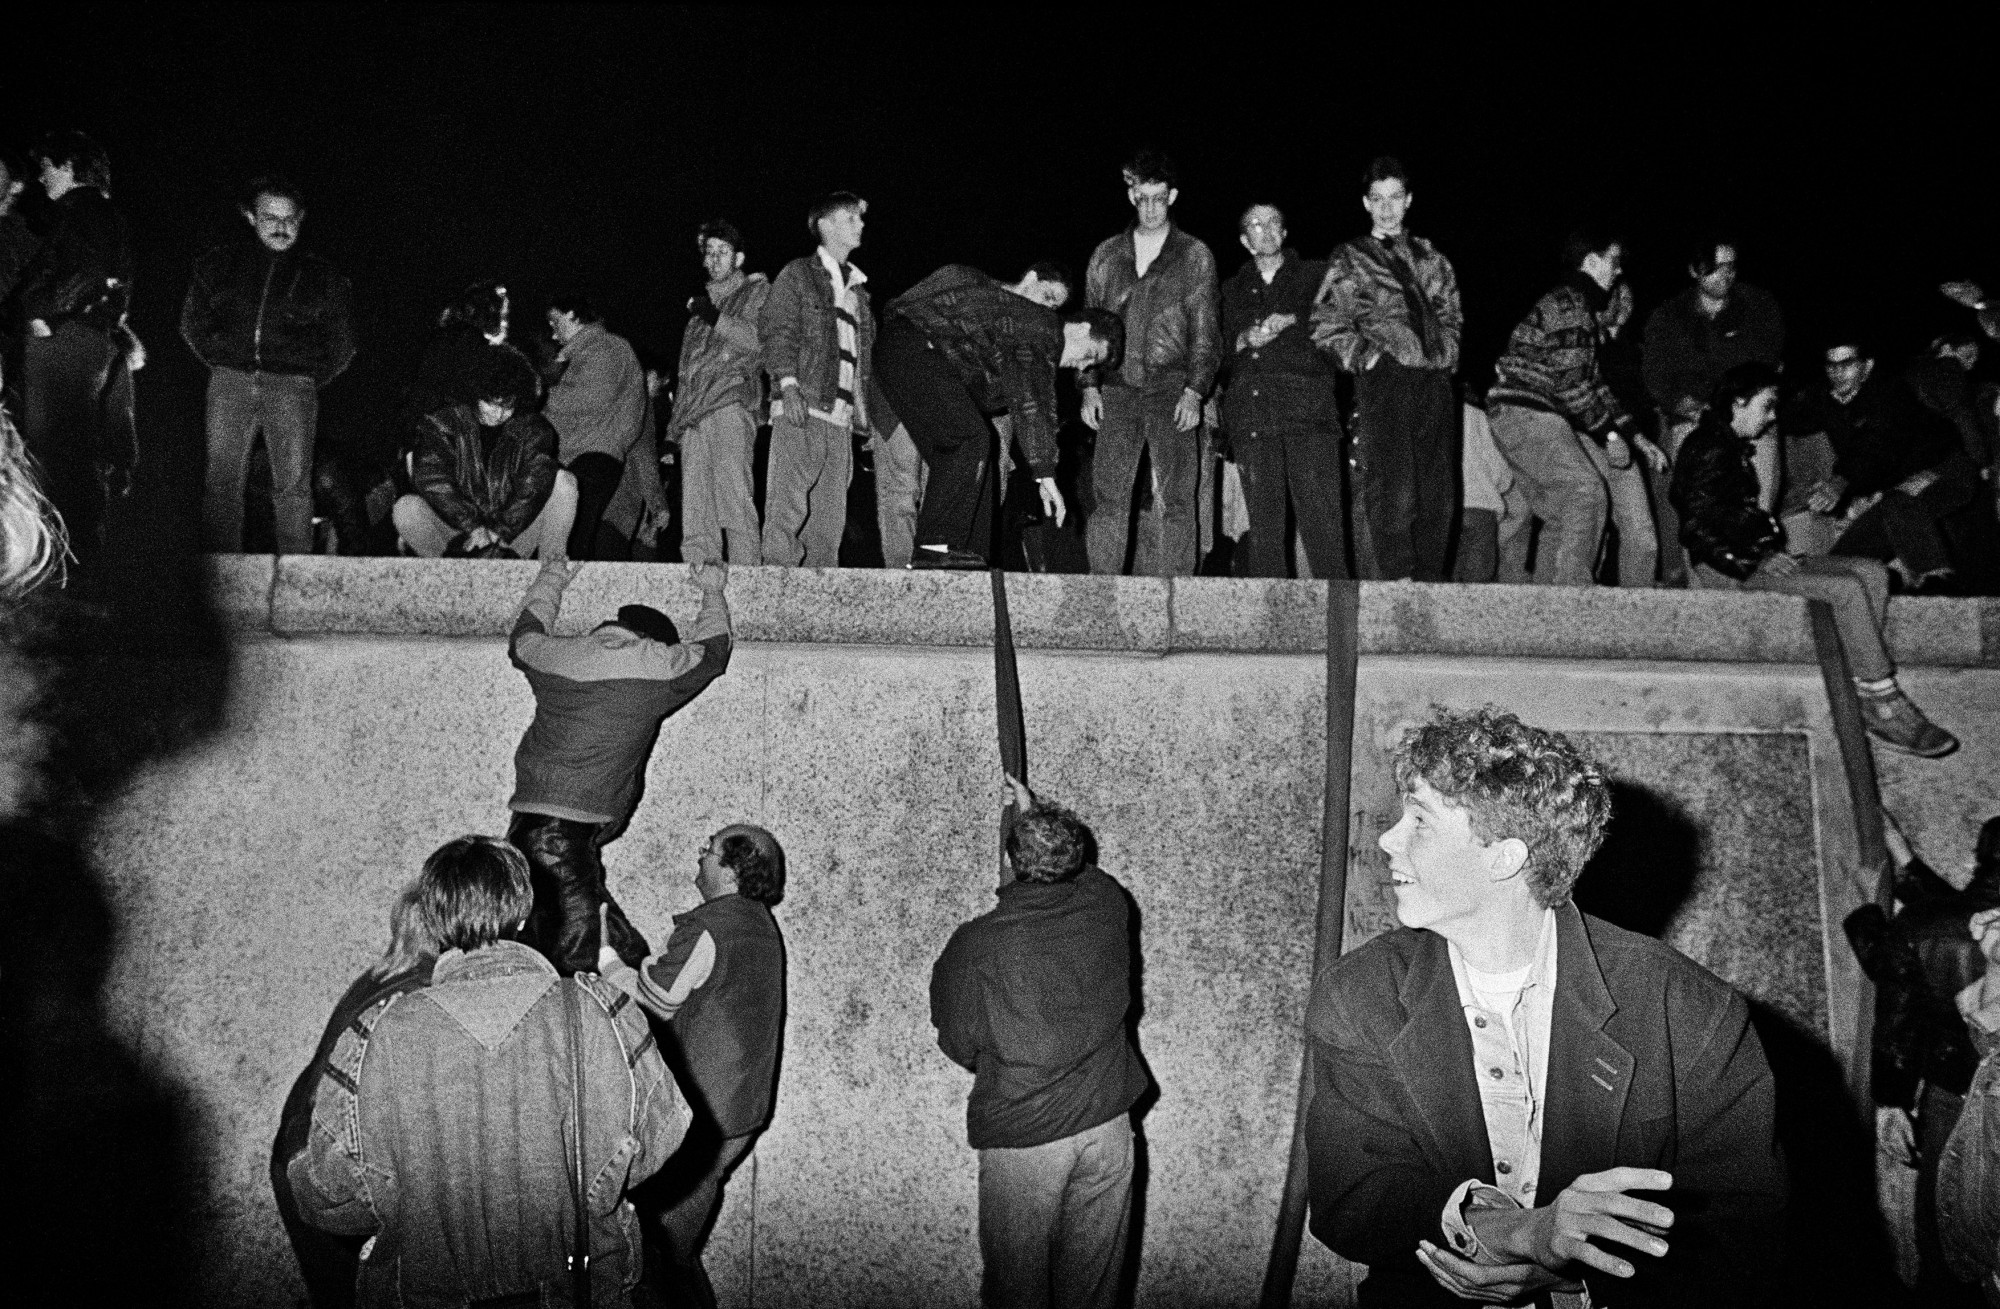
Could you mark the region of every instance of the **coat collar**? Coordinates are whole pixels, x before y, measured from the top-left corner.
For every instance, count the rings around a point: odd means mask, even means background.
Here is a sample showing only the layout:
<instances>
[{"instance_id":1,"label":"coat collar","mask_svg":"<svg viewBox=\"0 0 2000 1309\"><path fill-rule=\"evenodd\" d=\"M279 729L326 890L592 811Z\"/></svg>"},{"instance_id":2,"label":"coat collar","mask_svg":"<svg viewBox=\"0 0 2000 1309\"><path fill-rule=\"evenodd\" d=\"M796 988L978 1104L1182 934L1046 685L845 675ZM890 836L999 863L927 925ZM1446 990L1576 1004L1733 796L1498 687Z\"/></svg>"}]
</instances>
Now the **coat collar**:
<instances>
[{"instance_id":1,"label":"coat collar","mask_svg":"<svg viewBox=\"0 0 2000 1309\"><path fill-rule=\"evenodd\" d=\"M1617 1011L1581 913L1572 902L1556 910L1557 977L1547 1076L1540 1195L1553 1197L1582 1173L1607 1167L1614 1154L1634 1062L1632 1055L1603 1030ZM1442 1171L1448 1176L1493 1182L1491 1151L1472 1067L1473 1052L1444 938L1424 932L1398 992L1406 1023L1387 1048L1404 1087L1417 1107Z\"/></svg>"}]
</instances>

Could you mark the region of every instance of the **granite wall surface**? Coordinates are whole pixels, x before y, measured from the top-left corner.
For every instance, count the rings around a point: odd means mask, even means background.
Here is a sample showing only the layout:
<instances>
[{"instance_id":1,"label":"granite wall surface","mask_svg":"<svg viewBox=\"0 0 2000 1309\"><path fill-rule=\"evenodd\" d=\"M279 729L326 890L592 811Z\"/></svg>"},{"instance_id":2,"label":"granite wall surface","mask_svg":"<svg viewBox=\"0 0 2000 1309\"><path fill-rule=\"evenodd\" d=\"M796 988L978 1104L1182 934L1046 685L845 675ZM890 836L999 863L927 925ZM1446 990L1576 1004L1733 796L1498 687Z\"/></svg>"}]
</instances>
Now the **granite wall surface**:
<instances>
[{"instance_id":1,"label":"granite wall surface","mask_svg":"<svg viewBox=\"0 0 2000 1309\"><path fill-rule=\"evenodd\" d=\"M695 850L724 822L762 822L787 845L791 1012L777 1120L731 1190L709 1261L726 1303L766 1305L975 1305L974 1160L962 1137L966 1076L934 1049L927 1014L927 969L954 925L990 905L998 868L989 613L986 578L747 569L732 585L743 643L729 674L666 726L634 827L607 852L613 888L649 931L692 903ZM278 1107L334 999L383 942L386 905L432 847L464 831L499 831L529 697L500 639L532 568L467 563L245 559L218 563L216 603L232 626L225 720L196 747L142 771L102 814L91 842L119 927L105 998L118 1033L189 1105L206 1302L287 1304L298 1288L262 1175ZM1160 1089L1146 1116L1138 1303L1189 1307L1253 1302L1277 1207L1293 1110L1318 874L1324 735L1323 587L1294 583L1011 578L1034 787L1080 811L1142 914L1143 1051ZM1395 809L1384 750L1430 704L1500 703L1546 725L1584 733L1622 787L1612 850L1585 882L1612 916L1667 936L1790 1025L1839 1052L1854 1041L1853 971L1821 932L1863 894L1841 829L1847 806L1798 604L1779 597L1513 593L1511 588L1365 587L1348 917L1350 944L1389 925L1375 838ZM1940 868L1957 869L1987 801L2000 717L1999 629L1978 606L1900 606L1897 629L1913 691L1970 742L1949 765L1884 759L1884 788ZM692 611L680 568L594 565L577 580L564 618L579 627L629 598ZM1308 1241L1297 1302L1345 1304L1353 1272ZM1556 659L1557 633L1588 656Z\"/></svg>"}]
</instances>

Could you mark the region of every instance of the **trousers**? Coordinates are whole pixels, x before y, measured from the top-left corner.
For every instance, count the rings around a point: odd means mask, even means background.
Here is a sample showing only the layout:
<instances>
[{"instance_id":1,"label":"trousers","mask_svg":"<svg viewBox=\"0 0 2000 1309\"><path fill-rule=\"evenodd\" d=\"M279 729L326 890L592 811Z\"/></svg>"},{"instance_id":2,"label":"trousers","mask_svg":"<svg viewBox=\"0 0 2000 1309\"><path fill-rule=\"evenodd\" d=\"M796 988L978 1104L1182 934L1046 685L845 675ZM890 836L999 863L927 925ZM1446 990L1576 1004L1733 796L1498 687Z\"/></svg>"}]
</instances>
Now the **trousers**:
<instances>
[{"instance_id":1,"label":"trousers","mask_svg":"<svg viewBox=\"0 0 2000 1309\"><path fill-rule=\"evenodd\" d=\"M510 824L506 839L528 858L534 903L519 939L544 954L564 976L598 969L599 935L599 905L605 906L610 943L627 966L640 967L651 952L645 937L629 920L608 890L600 853L605 825L529 813L517 813Z\"/></svg>"},{"instance_id":2,"label":"trousers","mask_svg":"<svg viewBox=\"0 0 2000 1309\"><path fill-rule=\"evenodd\" d=\"M1406 368L1385 354L1376 365L1355 375L1356 411L1354 429L1356 496L1369 550L1361 576L1371 580L1444 581L1459 505L1461 415L1448 374L1435 370Z\"/></svg>"},{"instance_id":3,"label":"trousers","mask_svg":"<svg viewBox=\"0 0 2000 1309\"><path fill-rule=\"evenodd\" d=\"M885 568L903 568L910 563L915 545L917 517L924 497L928 471L906 427L899 422L888 438L878 439L874 452L878 525Z\"/></svg>"},{"instance_id":4,"label":"trousers","mask_svg":"<svg viewBox=\"0 0 2000 1309\"><path fill-rule=\"evenodd\" d=\"M597 559L597 540L599 528L623 478L625 466L622 460L604 452L593 451L576 456L565 469L574 479L576 490L574 513L567 548L568 556L576 561Z\"/></svg>"},{"instance_id":5,"label":"trousers","mask_svg":"<svg viewBox=\"0 0 2000 1309\"><path fill-rule=\"evenodd\" d=\"M1346 562L1345 482L1339 422L1330 415L1324 422L1268 427L1249 438L1237 438L1235 449L1249 524L1249 577L1283 578L1289 575L1287 555L1292 535L1286 523L1288 502L1314 579L1345 579L1351 575Z\"/></svg>"},{"instance_id":6,"label":"trousers","mask_svg":"<svg viewBox=\"0 0 2000 1309\"><path fill-rule=\"evenodd\" d=\"M979 1151L979 1238L983 1262L983 1300L988 1309L1110 1309L1116 1303L1129 1228L1134 1157L1133 1134L1129 1116L1121 1113L1107 1122L1057 1141L1025 1148L991 1148Z\"/></svg>"},{"instance_id":7,"label":"trousers","mask_svg":"<svg viewBox=\"0 0 2000 1309\"><path fill-rule=\"evenodd\" d=\"M752 1150L762 1130L724 1139L711 1124L697 1117L676 1153L639 1194L642 1205L657 1201L662 1207L649 1214L660 1240L647 1242L649 1254L657 1249L657 1257L648 1260L649 1272L671 1304L716 1309L717 1300L700 1255L720 1208L726 1181Z\"/></svg>"},{"instance_id":8,"label":"trousers","mask_svg":"<svg viewBox=\"0 0 2000 1309\"><path fill-rule=\"evenodd\" d=\"M974 540L974 526L987 491L993 428L952 365L916 327L899 317L892 317L877 339L872 360L876 379L897 413L928 473L912 543L990 555L991 540Z\"/></svg>"},{"instance_id":9,"label":"trousers","mask_svg":"<svg viewBox=\"0 0 2000 1309\"><path fill-rule=\"evenodd\" d=\"M763 562L780 566L837 567L845 528L847 492L852 475L852 440L850 431L808 414L802 420L787 413L774 417L768 458L765 515L762 542Z\"/></svg>"},{"instance_id":10,"label":"trousers","mask_svg":"<svg viewBox=\"0 0 2000 1309\"><path fill-rule=\"evenodd\" d=\"M1153 392L1120 386L1102 390L1102 414L1093 457L1092 482L1094 503L1086 528L1086 545L1092 574L1121 575L1130 546L1131 509L1140 454L1145 451L1151 461L1158 532L1158 548L1152 552L1152 571L1159 576L1190 576L1197 570L1199 541L1200 430L1179 431L1173 418L1182 390Z\"/></svg>"},{"instance_id":11,"label":"trousers","mask_svg":"<svg viewBox=\"0 0 2000 1309\"><path fill-rule=\"evenodd\" d=\"M130 373L115 339L74 320L57 325L50 337L27 336L23 341L21 434L25 448L39 469L45 494L63 519L72 549L84 557L99 544L107 490L100 470L118 468L128 471L136 456Z\"/></svg>"},{"instance_id":12,"label":"trousers","mask_svg":"<svg viewBox=\"0 0 2000 1309\"><path fill-rule=\"evenodd\" d=\"M207 398L207 466L204 481L203 518L209 550L231 554L242 549L245 492L255 440L261 431L270 458L275 537L278 554L312 552L312 470L317 411L317 385L305 375L242 371L220 367L212 369Z\"/></svg>"},{"instance_id":13,"label":"trousers","mask_svg":"<svg viewBox=\"0 0 2000 1309\"><path fill-rule=\"evenodd\" d=\"M1792 594L1829 603L1854 678L1874 681L1894 675L1894 666L1881 635L1889 589L1886 567L1874 560L1838 555L1801 557L1798 572L1786 577L1755 577L1740 583L1699 562L1693 568L1702 588L1733 588Z\"/></svg>"},{"instance_id":14,"label":"trousers","mask_svg":"<svg viewBox=\"0 0 2000 1309\"><path fill-rule=\"evenodd\" d=\"M552 488L534 519L515 537L502 543L520 558L551 558L565 546L573 525L577 499L577 482L567 470L558 469ZM394 503L392 515L398 534L418 557L440 558L459 532L439 515L421 495L407 493Z\"/></svg>"},{"instance_id":15,"label":"trousers","mask_svg":"<svg viewBox=\"0 0 2000 1309\"><path fill-rule=\"evenodd\" d=\"M681 433L682 507L682 559L691 564L726 558L731 565L762 564L761 533L754 497L754 450L757 426L748 411L734 403L705 416Z\"/></svg>"}]
</instances>

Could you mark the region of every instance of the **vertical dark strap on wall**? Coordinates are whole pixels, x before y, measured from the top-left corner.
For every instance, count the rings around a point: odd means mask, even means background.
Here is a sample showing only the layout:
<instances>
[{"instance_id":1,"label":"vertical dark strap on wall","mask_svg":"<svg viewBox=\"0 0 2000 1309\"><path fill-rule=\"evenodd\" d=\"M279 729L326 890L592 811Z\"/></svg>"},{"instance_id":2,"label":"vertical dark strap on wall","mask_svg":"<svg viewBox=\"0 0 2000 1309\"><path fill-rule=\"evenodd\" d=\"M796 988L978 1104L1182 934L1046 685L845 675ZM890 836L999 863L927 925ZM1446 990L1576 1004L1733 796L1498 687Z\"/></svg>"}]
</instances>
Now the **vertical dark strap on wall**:
<instances>
[{"instance_id":1,"label":"vertical dark strap on wall","mask_svg":"<svg viewBox=\"0 0 2000 1309\"><path fill-rule=\"evenodd\" d=\"M1359 583L1337 580L1328 582L1327 674L1326 695L1327 729L1322 844L1312 984L1342 953L1348 869L1349 819L1358 654ZM1314 1084L1313 1053L1308 1039L1303 1054L1297 1106L1278 1220L1259 1301L1260 1309L1282 1309L1290 1304L1306 1218L1309 1193L1305 1130Z\"/></svg>"},{"instance_id":2,"label":"vertical dark strap on wall","mask_svg":"<svg viewBox=\"0 0 2000 1309\"><path fill-rule=\"evenodd\" d=\"M994 643L996 718L999 754L1003 769L1024 784L1028 782L1024 720L1003 570L997 567L990 570L994 610ZM1012 878L1004 856L1005 842L1013 814L1011 803L1003 811L1001 829L1000 883L1004 885Z\"/></svg>"},{"instance_id":3,"label":"vertical dark strap on wall","mask_svg":"<svg viewBox=\"0 0 2000 1309\"><path fill-rule=\"evenodd\" d=\"M1808 610L1816 654L1841 755L1854 825L1854 843L1861 872L1875 872L1874 898L1887 910L1891 903L1894 869L1886 845L1878 780L1857 693L1831 605L1823 601L1808 600ZM1855 1047L1848 1062L1849 1089L1857 1104L1865 1107L1872 1101L1868 1083L1873 1022L1873 987L1864 979L1860 988ZM1834 948L1841 948L1838 923L1825 923L1822 930L1835 937Z\"/></svg>"}]
</instances>

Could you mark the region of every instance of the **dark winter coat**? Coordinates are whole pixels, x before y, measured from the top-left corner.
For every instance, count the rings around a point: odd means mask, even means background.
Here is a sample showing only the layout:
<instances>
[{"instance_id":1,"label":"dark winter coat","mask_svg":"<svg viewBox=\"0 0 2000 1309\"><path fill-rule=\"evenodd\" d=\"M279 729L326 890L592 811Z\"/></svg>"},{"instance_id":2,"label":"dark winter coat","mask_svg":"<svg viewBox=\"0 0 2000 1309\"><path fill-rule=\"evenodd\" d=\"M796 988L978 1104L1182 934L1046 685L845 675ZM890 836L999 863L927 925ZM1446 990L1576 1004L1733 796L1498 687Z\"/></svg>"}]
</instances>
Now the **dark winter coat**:
<instances>
[{"instance_id":1,"label":"dark winter coat","mask_svg":"<svg viewBox=\"0 0 2000 1309\"><path fill-rule=\"evenodd\" d=\"M253 239L217 246L197 261L183 309L181 333L197 357L210 368L309 376L322 388L346 369L356 350L350 323L350 287L347 279L323 259L296 248L276 253Z\"/></svg>"}]
</instances>

